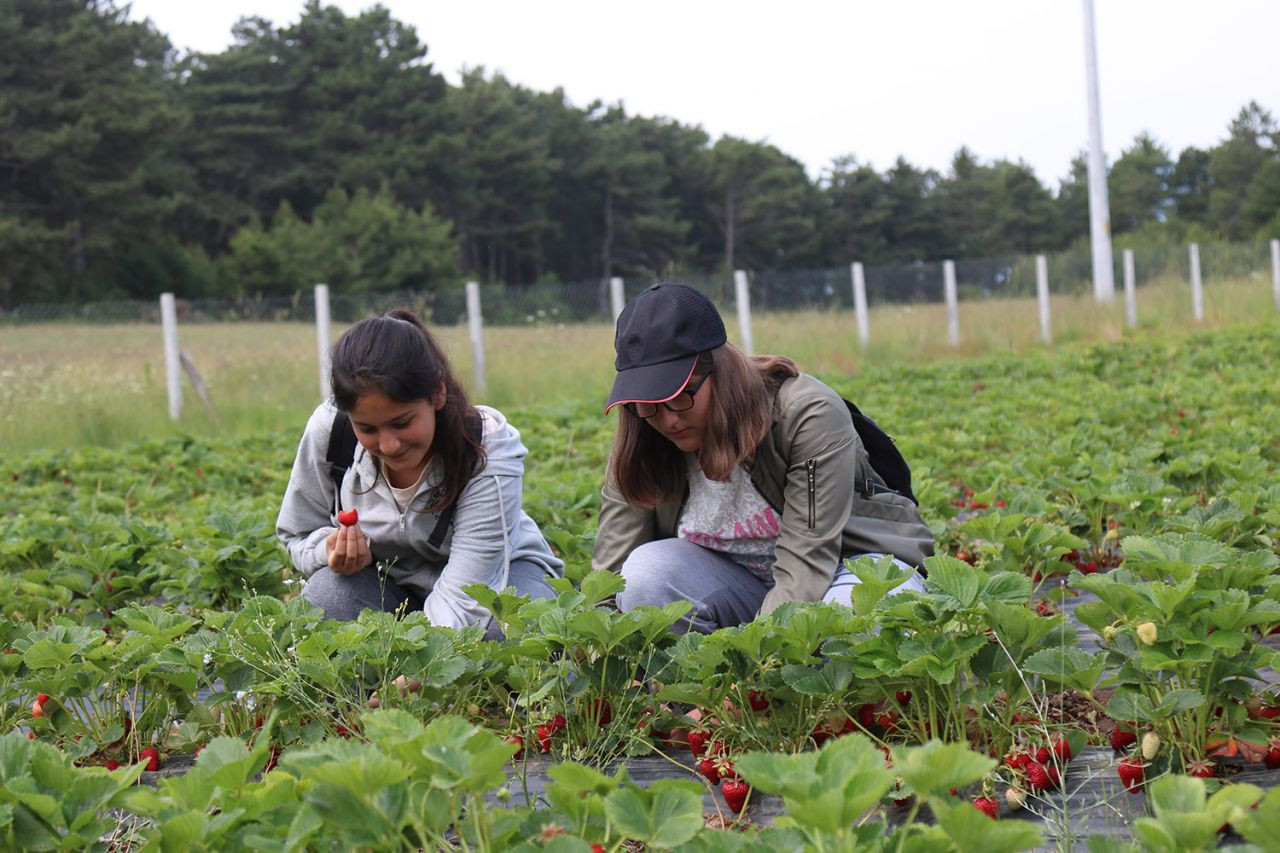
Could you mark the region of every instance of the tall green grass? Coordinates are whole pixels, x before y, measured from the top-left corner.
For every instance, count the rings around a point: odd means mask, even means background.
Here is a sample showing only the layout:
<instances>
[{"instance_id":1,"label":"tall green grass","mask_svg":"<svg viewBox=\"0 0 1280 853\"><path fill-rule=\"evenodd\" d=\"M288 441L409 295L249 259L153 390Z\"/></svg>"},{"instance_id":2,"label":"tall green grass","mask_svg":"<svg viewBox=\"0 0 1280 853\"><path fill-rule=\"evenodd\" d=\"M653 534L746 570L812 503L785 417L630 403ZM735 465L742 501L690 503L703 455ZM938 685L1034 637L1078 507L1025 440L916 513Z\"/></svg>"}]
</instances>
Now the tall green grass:
<instances>
[{"instance_id":1,"label":"tall green grass","mask_svg":"<svg viewBox=\"0 0 1280 853\"><path fill-rule=\"evenodd\" d=\"M298 433L320 394L314 327L305 323L184 324L179 340L207 384L214 411L206 411L184 378L185 410L179 422L169 420L160 327L153 325L39 325L2 327L0 334L0 441L8 451L115 444L143 437L176 433L241 434L280 430ZM1021 352L1043 348L1035 299L988 299L960 303L960 345L947 342L945 306L934 304L872 306L870 313L870 346L861 349L851 312L815 311L756 313L753 332L755 351L788 354L813 374L851 376L867 365L921 363L993 352ZM499 406L533 406L594 398L603 403L613 376L612 327L599 324L485 328L487 390L477 400ZM1143 286L1138 295L1139 328L1127 328L1122 294L1110 305L1098 306L1089 294L1052 298L1053 347L1145 336L1177 337L1203 329L1276 320L1269 281L1237 280L1206 284L1204 324L1192 321L1189 286L1170 279ZM471 356L465 326L435 328L463 381L472 386ZM736 317L725 317L731 339L739 339Z\"/></svg>"}]
</instances>

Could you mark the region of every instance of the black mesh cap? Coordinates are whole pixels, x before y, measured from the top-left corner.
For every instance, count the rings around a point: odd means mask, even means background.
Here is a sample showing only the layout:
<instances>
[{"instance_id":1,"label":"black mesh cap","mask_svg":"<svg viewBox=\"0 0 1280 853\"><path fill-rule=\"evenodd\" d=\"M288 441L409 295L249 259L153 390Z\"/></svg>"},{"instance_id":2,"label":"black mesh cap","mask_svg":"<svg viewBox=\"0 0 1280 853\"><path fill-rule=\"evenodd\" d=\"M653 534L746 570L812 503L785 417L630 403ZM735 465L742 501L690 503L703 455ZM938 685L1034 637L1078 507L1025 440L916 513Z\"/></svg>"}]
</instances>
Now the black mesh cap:
<instances>
[{"instance_id":1,"label":"black mesh cap","mask_svg":"<svg viewBox=\"0 0 1280 853\"><path fill-rule=\"evenodd\" d=\"M661 283L651 286L628 303L619 316L615 339L615 367L618 372L605 411L620 403L631 402L663 402L676 396L684 387L691 375L698 355L723 345L727 340L724 324L714 304L698 290L681 284Z\"/></svg>"}]
</instances>

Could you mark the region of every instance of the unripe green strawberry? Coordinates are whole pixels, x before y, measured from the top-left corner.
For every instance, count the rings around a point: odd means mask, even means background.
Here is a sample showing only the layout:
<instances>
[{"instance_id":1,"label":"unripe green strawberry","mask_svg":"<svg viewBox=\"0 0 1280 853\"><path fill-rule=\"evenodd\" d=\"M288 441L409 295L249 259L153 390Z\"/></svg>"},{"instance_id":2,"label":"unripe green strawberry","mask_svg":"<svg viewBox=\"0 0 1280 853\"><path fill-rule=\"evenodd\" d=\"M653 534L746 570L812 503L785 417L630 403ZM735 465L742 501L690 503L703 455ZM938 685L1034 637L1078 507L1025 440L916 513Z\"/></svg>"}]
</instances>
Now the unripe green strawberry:
<instances>
[{"instance_id":1,"label":"unripe green strawberry","mask_svg":"<svg viewBox=\"0 0 1280 853\"><path fill-rule=\"evenodd\" d=\"M1113 642L1117 634L1117 630L1113 625L1109 625L1104 627L1102 635L1105 642L1109 644Z\"/></svg>"},{"instance_id":2,"label":"unripe green strawberry","mask_svg":"<svg viewBox=\"0 0 1280 853\"><path fill-rule=\"evenodd\" d=\"M1154 732L1148 732L1143 735L1141 743L1141 753L1144 759L1151 760L1158 754L1161 742L1159 736Z\"/></svg>"},{"instance_id":3,"label":"unripe green strawberry","mask_svg":"<svg viewBox=\"0 0 1280 853\"><path fill-rule=\"evenodd\" d=\"M1007 804L1011 810L1018 810L1025 806L1027 796L1026 792L1019 788L1015 787L1010 787L1005 794L1005 799Z\"/></svg>"},{"instance_id":4,"label":"unripe green strawberry","mask_svg":"<svg viewBox=\"0 0 1280 853\"><path fill-rule=\"evenodd\" d=\"M1148 646L1152 645L1156 642L1158 635L1158 631L1154 622L1148 621L1138 624L1135 630L1138 640L1143 644Z\"/></svg>"}]
</instances>

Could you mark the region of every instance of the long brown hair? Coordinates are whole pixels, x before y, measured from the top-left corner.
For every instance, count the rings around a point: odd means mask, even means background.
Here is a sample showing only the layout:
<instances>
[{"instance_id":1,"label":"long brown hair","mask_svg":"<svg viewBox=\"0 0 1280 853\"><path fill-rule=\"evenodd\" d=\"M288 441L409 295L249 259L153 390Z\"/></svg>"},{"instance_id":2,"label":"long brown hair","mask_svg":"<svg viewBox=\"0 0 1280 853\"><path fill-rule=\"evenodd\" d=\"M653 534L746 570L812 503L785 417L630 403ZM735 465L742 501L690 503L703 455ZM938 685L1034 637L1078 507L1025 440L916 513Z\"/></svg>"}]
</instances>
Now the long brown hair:
<instances>
[{"instance_id":1,"label":"long brown hair","mask_svg":"<svg viewBox=\"0 0 1280 853\"><path fill-rule=\"evenodd\" d=\"M429 452L429 463L439 462L444 473L437 501L423 511L435 512L455 503L464 486L483 466L485 458L480 436L480 413L470 402L440 346L418 316L408 308L396 308L381 316L364 318L347 330L332 348L331 385L336 406L347 413L365 392L376 391L401 404L433 400L443 385L446 403L436 414L436 429Z\"/></svg>"},{"instance_id":2,"label":"long brown hair","mask_svg":"<svg viewBox=\"0 0 1280 853\"><path fill-rule=\"evenodd\" d=\"M772 400L783 381L800 373L792 359L782 356L749 356L732 344L728 343L698 356L689 385L709 372L714 374L714 389L698 459L708 479L726 481L735 467L751 458L773 424ZM632 506L649 508L682 498L686 482L684 453L655 429L622 406L610 464L610 474L625 501Z\"/></svg>"}]
</instances>

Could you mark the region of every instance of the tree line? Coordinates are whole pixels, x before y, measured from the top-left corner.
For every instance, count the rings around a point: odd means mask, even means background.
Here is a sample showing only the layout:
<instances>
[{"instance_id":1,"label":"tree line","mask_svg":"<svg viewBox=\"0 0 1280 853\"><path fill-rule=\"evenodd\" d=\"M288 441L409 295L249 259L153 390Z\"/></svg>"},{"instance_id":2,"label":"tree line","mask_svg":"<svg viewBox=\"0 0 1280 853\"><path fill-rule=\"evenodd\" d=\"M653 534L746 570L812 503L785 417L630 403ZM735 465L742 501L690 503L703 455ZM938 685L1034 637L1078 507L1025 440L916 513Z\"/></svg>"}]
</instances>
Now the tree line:
<instances>
[{"instance_id":1,"label":"tree line","mask_svg":"<svg viewBox=\"0 0 1280 853\"><path fill-rule=\"evenodd\" d=\"M353 16L314 0L286 27L252 16L233 27L233 43L222 52L178 54L165 35L110 0L0 0L0 308L26 302L148 298L169 289L188 297L292 293L324 280L336 291L448 288L468 279L521 284L741 268L771 270L1016 254L1064 249L1089 237L1087 170L1083 151L1052 190L1023 161L983 161L961 147L944 174L900 159L883 172L850 156L836 158L815 181L799 161L768 143L725 136L714 140L699 126L627 113L621 104L572 105L561 90L535 92L479 67L451 86L433 67L420 35L379 6ZM1151 135L1140 134L1109 168L1112 231L1123 241L1244 240L1280 236L1280 127L1255 101L1243 107L1216 147L1184 149L1175 157Z\"/></svg>"}]
</instances>

